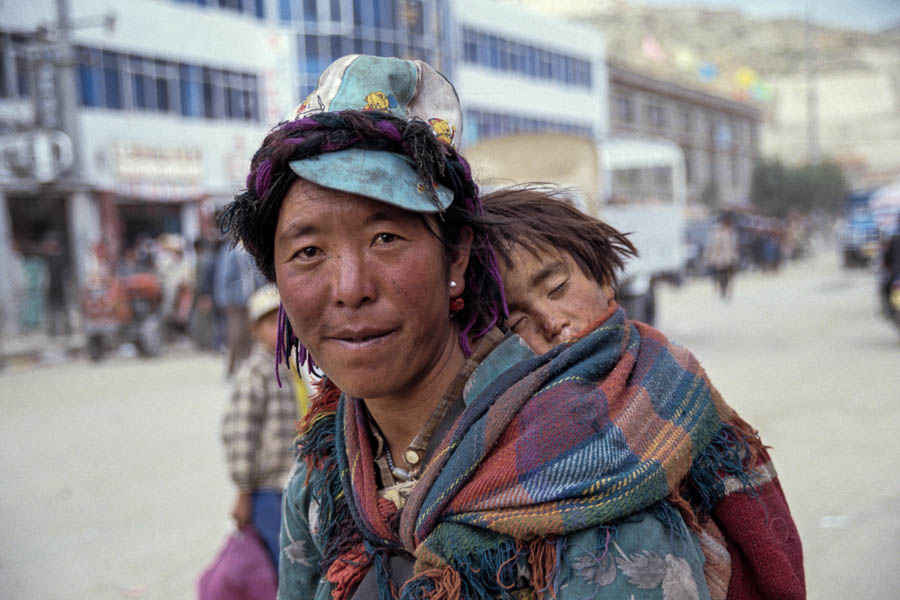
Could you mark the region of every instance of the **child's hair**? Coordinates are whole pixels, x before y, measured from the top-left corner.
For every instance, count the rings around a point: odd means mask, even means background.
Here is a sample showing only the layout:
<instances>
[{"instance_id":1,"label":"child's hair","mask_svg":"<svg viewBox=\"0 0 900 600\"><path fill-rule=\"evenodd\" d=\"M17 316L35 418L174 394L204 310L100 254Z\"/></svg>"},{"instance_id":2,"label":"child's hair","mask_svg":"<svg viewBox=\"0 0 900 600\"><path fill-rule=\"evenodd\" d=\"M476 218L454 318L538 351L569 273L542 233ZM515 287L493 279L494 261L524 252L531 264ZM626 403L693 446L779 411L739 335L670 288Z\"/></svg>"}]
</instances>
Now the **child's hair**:
<instances>
[{"instance_id":1,"label":"child's hair","mask_svg":"<svg viewBox=\"0 0 900 600\"><path fill-rule=\"evenodd\" d=\"M548 250L565 251L571 255L583 273L601 285L616 286L618 272L622 269L627 258L637 256L637 251L627 236L609 225L578 210L570 201L571 190L550 184L530 183L502 188L481 197L485 215L495 228L495 250L509 268L513 264L512 251L515 245L521 246L537 257Z\"/></svg>"}]
</instances>

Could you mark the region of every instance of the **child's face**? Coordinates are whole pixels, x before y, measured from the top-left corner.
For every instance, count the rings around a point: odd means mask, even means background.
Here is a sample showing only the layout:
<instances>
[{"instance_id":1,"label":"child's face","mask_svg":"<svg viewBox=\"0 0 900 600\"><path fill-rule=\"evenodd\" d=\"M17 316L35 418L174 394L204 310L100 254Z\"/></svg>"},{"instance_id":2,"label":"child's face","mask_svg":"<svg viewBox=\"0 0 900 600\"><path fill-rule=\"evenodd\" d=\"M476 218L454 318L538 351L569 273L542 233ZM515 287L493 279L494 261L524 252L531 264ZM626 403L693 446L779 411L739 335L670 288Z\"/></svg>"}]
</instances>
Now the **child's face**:
<instances>
[{"instance_id":1,"label":"child's face","mask_svg":"<svg viewBox=\"0 0 900 600\"><path fill-rule=\"evenodd\" d=\"M601 286L583 273L569 253L553 251L541 251L537 257L521 246L516 246L512 252L512 267L508 268L501 264L501 270L510 313L508 324L536 353L543 354L559 344L569 340L599 318L607 308L611 290Z\"/></svg>"},{"instance_id":2,"label":"child's face","mask_svg":"<svg viewBox=\"0 0 900 600\"><path fill-rule=\"evenodd\" d=\"M271 350L274 351L276 347L278 330L277 327L277 311L273 311L258 319L253 325L252 332L256 340L264 345Z\"/></svg>"}]
</instances>

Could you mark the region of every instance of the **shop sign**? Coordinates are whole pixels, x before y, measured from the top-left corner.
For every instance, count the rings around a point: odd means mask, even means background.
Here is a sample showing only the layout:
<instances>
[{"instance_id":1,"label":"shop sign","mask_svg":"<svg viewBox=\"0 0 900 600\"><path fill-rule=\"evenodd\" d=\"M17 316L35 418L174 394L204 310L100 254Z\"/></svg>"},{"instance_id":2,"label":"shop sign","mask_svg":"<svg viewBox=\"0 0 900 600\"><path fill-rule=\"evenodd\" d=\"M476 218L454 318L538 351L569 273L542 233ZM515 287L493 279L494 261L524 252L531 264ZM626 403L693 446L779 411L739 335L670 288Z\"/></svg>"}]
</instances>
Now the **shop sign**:
<instances>
[{"instance_id":1,"label":"shop sign","mask_svg":"<svg viewBox=\"0 0 900 600\"><path fill-rule=\"evenodd\" d=\"M40 128L49 129L62 129L61 110L62 105L59 95L60 88L57 81L57 68L55 64L55 53L53 48L41 48L32 55L32 83L34 92L33 96L36 125Z\"/></svg>"},{"instance_id":2,"label":"shop sign","mask_svg":"<svg viewBox=\"0 0 900 600\"><path fill-rule=\"evenodd\" d=\"M147 182L169 184L197 184L203 180L203 158L201 149L196 147L168 146L148 146L131 143L120 143L113 147L113 174L118 182Z\"/></svg>"},{"instance_id":3,"label":"shop sign","mask_svg":"<svg viewBox=\"0 0 900 600\"><path fill-rule=\"evenodd\" d=\"M42 183L54 181L71 167L74 161L74 151L71 138L62 131L43 131L39 130L14 134L0 137L0 157L6 168L18 175L25 177L31 177Z\"/></svg>"}]
</instances>

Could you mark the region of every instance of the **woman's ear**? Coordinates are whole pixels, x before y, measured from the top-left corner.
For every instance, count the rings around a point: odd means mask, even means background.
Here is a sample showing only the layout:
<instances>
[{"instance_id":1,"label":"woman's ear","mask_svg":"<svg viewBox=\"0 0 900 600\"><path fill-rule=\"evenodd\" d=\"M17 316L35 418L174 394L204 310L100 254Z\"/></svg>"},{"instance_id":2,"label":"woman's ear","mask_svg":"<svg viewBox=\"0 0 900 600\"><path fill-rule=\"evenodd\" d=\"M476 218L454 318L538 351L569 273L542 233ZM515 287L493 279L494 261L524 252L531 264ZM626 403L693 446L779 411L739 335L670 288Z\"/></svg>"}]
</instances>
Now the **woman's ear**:
<instances>
[{"instance_id":1,"label":"woman's ear","mask_svg":"<svg viewBox=\"0 0 900 600\"><path fill-rule=\"evenodd\" d=\"M465 283L464 279L470 256L473 237L473 233L470 227L464 227L460 233L460 240L453 258L449 266L449 279L457 284L450 289L450 297L453 298L461 296L465 288Z\"/></svg>"}]
</instances>

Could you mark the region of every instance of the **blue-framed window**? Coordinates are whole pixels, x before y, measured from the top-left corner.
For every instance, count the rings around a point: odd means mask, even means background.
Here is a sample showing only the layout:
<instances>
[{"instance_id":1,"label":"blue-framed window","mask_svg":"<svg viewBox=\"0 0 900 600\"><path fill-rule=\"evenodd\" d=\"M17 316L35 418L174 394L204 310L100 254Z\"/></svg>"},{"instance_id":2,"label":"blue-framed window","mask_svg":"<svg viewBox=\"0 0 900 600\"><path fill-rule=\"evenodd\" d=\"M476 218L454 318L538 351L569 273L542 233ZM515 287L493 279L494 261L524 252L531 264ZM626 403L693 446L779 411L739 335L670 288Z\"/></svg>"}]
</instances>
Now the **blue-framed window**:
<instances>
[{"instance_id":1,"label":"blue-framed window","mask_svg":"<svg viewBox=\"0 0 900 600\"><path fill-rule=\"evenodd\" d=\"M318 15L317 0L302 0L303 10L303 19L307 22L318 22Z\"/></svg>"},{"instance_id":2,"label":"blue-framed window","mask_svg":"<svg viewBox=\"0 0 900 600\"><path fill-rule=\"evenodd\" d=\"M472 109L466 111L464 119L470 132L467 136L467 143L472 143L476 140L520 133L548 132L577 134L589 138L593 137L593 127L589 124L576 122L541 119L518 114L495 112Z\"/></svg>"},{"instance_id":3,"label":"blue-framed window","mask_svg":"<svg viewBox=\"0 0 900 600\"><path fill-rule=\"evenodd\" d=\"M293 19L293 0L278 0L278 10L279 18L282 23L290 23Z\"/></svg>"},{"instance_id":4,"label":"blue-framed window","mask_svg":"<svg viewBox=\"0 0 900 600\"><path fill-rule=\"evenodd\" d=\"M462 60L467 63L480 65L496 70L517 73L530 77L560 82L569 85L591 88L593 84L591 74L591 61L536 47L530 44L519 41L481 32L472 28L464 27L462 31Z\"/></svg>"},{"instance_id":5,"label":"blue-framed window","mask_svg":"<svg viewBox=\"0 0 900 600\"><path fill-rule=\"evenodd\" d=\"M265 19L265 0L173 0L175 3L222 9L238 13L251 15L261 20Z\"/></svg>"},{"instance_id":6,"label":"blue-framed window","mask_svg":"<svg viewBox=\"0 0 900 600\"><path fill-rule=\"evenodd\" d=\"M336 59L347 54L356 53L419 59L434 62L441 50L427 25L441 1L403 0L280 0L279 15L282 23L293 28L297 36L300 97L304 99L314 87L319 73Z\"/></svg>"},{"instance_id":7,"label":"blue-framed window","mask_svg":"<svg viewBox=\"0 0 900 600\"><path fill-rule=\"evenodd\" d=\"M123 110L151 111L180 114L187 117L255 121L260 120L259 81L255 74L226 71L212 67L187 63L174 63L169 61L83 47L76 47L79 102L82 106Z\"/></svg>"},{"instance_id":8,"label":"blue-framed window","mask_svg":"<svg viewBox=\"0 0 900 600\"><path fill-rule=\"evenodd\" d=\"M202 72L199 66L187 64L179 64L179 73L180 103L181 114L185 116L194 117L199 117L204 116L204 109L203 86L201 76Z\"/></svg>"},{"instance_id":9,"label":"blue-framed window","mask_svg":"<svg viewBox=\"0 0 900 600\"><path fill-rule=\"evenodd\" d=\"M101 53L95 50L80 48L77 53L78 67L79 95L80 102L83 106L94 107L104 107L102 67Z\"/></svg>"}]
</instances>

